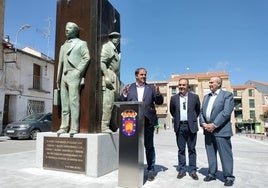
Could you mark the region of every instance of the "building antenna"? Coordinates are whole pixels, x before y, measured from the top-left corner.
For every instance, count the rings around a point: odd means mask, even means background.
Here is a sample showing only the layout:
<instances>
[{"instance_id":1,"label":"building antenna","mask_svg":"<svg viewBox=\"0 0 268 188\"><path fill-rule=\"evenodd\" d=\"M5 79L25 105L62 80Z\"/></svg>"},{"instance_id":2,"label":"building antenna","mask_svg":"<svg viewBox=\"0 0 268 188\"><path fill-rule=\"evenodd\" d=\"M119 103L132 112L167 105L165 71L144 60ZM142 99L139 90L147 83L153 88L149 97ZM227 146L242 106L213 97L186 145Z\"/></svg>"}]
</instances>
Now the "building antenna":
<instances>
[{"instance_id":1,"label":"building antenna","mask_svg":"<svg viewBox=\"0 0 268 188\"><path fill-rule=\"evenodd\" d=\"M50 57L49 58L50 54L50 37L52 29L52 28L51 24L52 20L50 17L46 20L48 22L48 26L46 27L44 31L37 29L37 31L42 33L43 35L47 40L47 53L46 55L48 60Z\"/></svg>"},{"instance_id":2,"label":"building antenna","mask_svg":"<svg viewBox=\"0 0 268 188\"><path fill-rule=\"evenodd\" d=\"M49 17L47 21L48 21L48 26L45 31L44 34L45 38L47 38L47 56L49 59L50 53L50 37L52 28L51 25L52 19Z\"/></svg>"}]
</instances>

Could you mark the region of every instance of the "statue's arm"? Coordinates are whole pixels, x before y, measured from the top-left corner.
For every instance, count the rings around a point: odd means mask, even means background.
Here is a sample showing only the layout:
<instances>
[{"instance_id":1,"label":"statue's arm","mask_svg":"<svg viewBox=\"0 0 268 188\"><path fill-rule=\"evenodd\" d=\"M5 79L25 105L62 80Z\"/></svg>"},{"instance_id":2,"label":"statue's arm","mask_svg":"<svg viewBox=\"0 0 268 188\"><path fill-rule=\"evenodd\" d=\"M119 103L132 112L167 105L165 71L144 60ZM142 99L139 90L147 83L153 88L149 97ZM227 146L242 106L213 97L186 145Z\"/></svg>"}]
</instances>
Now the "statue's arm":
<instances>
[{"instance_id":1,"label":"statue's arm","mask_svg":"<svg viewBox=\"0 0 268 188\"><path fill-rule=\"evenodd\" d=\"M80 50L81 56L81 61L78 66L77 68L81 73L82 74L84 73L87 68L88 65L90 61L90 56L88 47L86 42L84 40L81 47L81 52Z\"/></svg>"}]
</instances>

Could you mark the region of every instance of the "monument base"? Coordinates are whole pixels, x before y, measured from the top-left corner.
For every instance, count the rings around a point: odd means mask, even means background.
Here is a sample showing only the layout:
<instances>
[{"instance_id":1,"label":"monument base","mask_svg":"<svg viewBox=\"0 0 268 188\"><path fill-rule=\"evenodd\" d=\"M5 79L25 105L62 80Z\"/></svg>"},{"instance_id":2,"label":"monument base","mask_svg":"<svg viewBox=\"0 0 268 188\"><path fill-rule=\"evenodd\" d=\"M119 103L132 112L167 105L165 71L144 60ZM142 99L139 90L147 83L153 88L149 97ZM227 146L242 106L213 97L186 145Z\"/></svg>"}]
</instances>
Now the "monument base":
<instances>
[{"instance_id":1,"label":"monument base","mask_svg":"<svg viewBox=\"0 0 268 188\"><path fill-rule=\"evenodd\" d=\"M111 133L106 133L86 134L82 133L76 134L71 138L70 137L70 134L62 134L58 137L56 132L45 132L43 133L38 133L36 143L36 165L40 168L44 168L44 151L45 147L44 138L46 137L51 138L56 140L58 138L70 138L71 139L80 138L86 139L85 149L86 151L85 162L84 160L85 166L85 175L93 177L99 177L104 175L114 170L118 169L119 149L119 132ZM60 169L54 169L57 170L62 170Z\"/></svg>"}]
</instances>

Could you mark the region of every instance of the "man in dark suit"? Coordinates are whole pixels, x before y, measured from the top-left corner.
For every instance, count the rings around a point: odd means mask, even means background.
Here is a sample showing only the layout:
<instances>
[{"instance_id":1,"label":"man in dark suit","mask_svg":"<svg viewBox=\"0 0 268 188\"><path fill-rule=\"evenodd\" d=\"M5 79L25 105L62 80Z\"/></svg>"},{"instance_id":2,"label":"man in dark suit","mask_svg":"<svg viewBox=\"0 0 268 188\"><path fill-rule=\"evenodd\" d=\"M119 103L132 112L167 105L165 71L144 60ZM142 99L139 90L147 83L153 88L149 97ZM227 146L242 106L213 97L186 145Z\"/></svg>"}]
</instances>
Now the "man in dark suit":
<instances>
[{"instance_id":1,"label":"man in dark suit","mask_svg":"<svg viewBox=\"0 0 268 188\"><path fill-rule=\"evenodd\" d=\"M204 179L204 181L208 182L216 179L216 173L218 169L217 164L217 153L218 151L221 160L223 173L225 180L224 186L232 186L234 182L235 178L233 175L233 157L231 140L232 132L231 119L231 115L234 108L234 101L232 93L221 89L222 83L222 79L219 77L212 77L209 82L209 87L212 92L204 96L204 98L200 115L200 124L204 130L205 140L205 144L208 160L209 167L208 174Z\"/></svg>"},{"instance_id":2,"label":"man in dark suit","mask_svg":"<svg viewBox=\"0 0 268 188\"><path fill-rule=\"evenodd\" d=\"M186 143L188 148L189 166L189 174L194 180L198 180L198 177L196 173L197 168L196 165L196 151L195 147L196 147L197 136L198 126L198 118L200 111L200 103L199 96L188 91L189 83L188 79L184 78L179 80L179 93L171 97L170 104L170 112L174 119L174 129L176 136L177 145L179 149L178 154L178 173L177 178L179 179L183 178L186 174L187 169L186 168L186 159L185 155Z\"/></svg>"},{"instance_id":3,"label":"man in dark suit","mask_svg":"<svg viewBox=\"0 0 268 188\"><path fill-rule=\"evenodd\" d=\"M145 68L138 68L135 72L136 82L131 84L126 87L120 97L120 101L140 101L144 102L145 106L144 114L145 118L144 125L144 143L146 155L148 175L148 180L150 181L154 180L155 176L154 171L155 157L154 140L153 142L154 132L154 126L158 124L158 120L155 108L155 104L159 105L163 104L163 97L159 90L159 87L155 87L146 83L146 78L147 72Z\"/></svg>"},{"instance_id":4,"label":"man in dark suit","mask_svg":"<svg viewBox=\"0 0 268 188\"><path fill-rule=\"evenodd\" d=\"M56 81L58 90L60 90L62 111L61 116L62 119L60 128L57 133L66 133L69 131L70 134L78 133L79 129L80 103L80 93L81 85L84 84L83 77L87 68L90 59L88 47L86 42L78 38L79 34L79 30L78 25L72 22L68 22L66 25L66 32L65 32L67 40L61 47L59 57L57 77Z\"/></svg>"}]
</instances>

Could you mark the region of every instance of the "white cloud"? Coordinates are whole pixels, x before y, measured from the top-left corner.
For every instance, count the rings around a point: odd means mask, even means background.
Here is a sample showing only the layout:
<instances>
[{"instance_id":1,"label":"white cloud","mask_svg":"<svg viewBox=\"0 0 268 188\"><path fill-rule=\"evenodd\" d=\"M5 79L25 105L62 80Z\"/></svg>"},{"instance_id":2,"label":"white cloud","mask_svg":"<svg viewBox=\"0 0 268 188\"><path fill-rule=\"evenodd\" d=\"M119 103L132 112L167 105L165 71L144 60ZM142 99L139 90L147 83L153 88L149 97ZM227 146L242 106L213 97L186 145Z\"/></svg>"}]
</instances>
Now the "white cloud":
<instances>
[{"instance_id":1,"label":"white cloud","mask_svg":"<svg viewBox=\"0 0 268 188\"><path fill-rule=\"evenodd\" d=\"M220 61L218 62L214 65L209 68L210 69L212 69L209 71L226 71L229 64L229 62L227 61Z\"/></svg>"}]
</instances>

